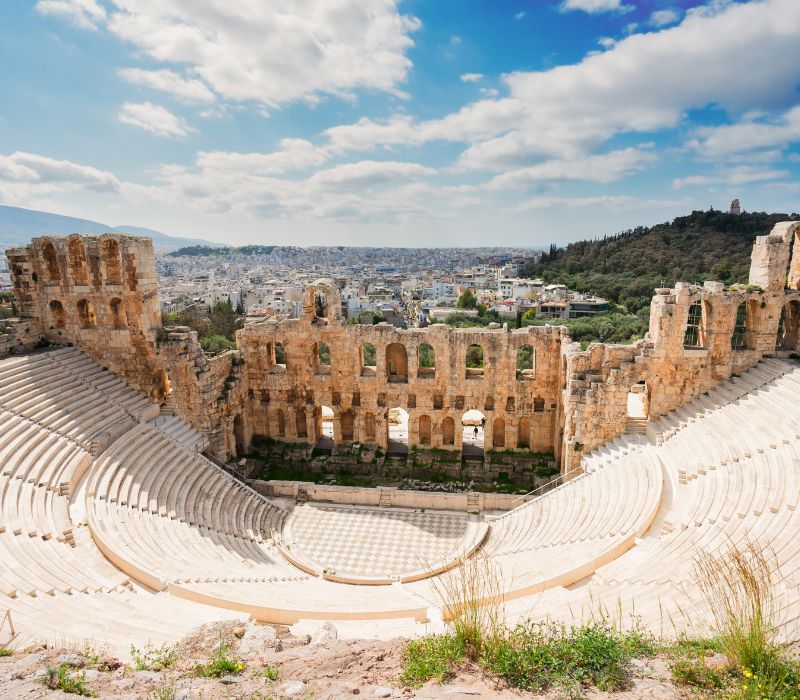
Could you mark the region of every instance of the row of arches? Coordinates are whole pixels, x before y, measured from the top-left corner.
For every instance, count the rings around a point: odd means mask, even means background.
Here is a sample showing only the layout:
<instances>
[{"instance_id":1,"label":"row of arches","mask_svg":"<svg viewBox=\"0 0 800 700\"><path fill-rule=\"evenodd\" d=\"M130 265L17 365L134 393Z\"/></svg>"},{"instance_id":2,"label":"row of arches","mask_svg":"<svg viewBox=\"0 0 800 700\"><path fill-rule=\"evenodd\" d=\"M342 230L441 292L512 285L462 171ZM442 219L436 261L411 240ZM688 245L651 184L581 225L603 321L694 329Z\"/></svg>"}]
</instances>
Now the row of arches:
<instances>
[{"instance_id":1,"label":"row of arches","mask_svg":"<svg viewBox=\"0 0 800 700\"><path fill-rule=\"evenodd\" d=\"M689 306L683 344L685 349L708 349L710 320L713 310L712 304L707 300L697 300ZM753 332L757 323L757 317L761 307L758 301L752 300L738 305L733 325L730 331L730 345L733 350L755 349L755 340ZM781 311L776 340L776 350L796 350L800 339L800 300L791 300L784 305Z\"/></svg>"},{"instance_id":2,"label":"row of arches","mask_svg":"<svg viewBox=\"0 0 800 700\"><path fill-rule=\"evenodd\" d=\"M387 345L384 351L386 377L389 382L404 383L408 381L409 371L409 361L407 349L403 344L394 342ZM430 343L422 343L417 348L417 378L436 378L436 352ZM466 349L464 359L466 378L483 376L485 365L483 346L471 343ZM365 377L378 375L378 352L374 344L364 341L359 348L360 374ZM533 376L535 369L535 352L531 344L523 344L516 349L516 373L518 378ZM333 359L331 348L323 341L318 341L313 347L311 360L316 374L329 374ZM273 361L276 366L285 368L287 364L287 353L282 343L276 341L273 352Z\"/></svg>"},{"instance_id":3,"label":"row of arches","mask_svg":"<svg viewBox=\"0 0 800 700\"><path fill-rule=\"evenodd\" d=\"M303 406L275 409L273 413L273 428L278 438L290 437L288 433L289 413L293 412L294 436L298 439L313 440L317 448L330 448L337 442L350 443L357 439L367 443L384 443L389 453L404 453L408 451L411 423L414 423L415 444L422 446L460 447L465 454L483 454L485 442L485 430L489 429L492 448L505 448L507 444L514 443L516 447L525 449L531 446L532 420L524 415L513 425L508 424L503 416L496 416L491 419L487 429L487 418L481 411L474 409L467 411L458 419L448 415L439 420L425 413L412 418L406 410L400 407L388 408L381 417L384 433L384 441L378 439L378 416L369 410L357 416L362 429L356 430L357 417L354 409L349 408L336 412L330 406L316 406L311 413ZM510 437L508 430L517 433ZM334 421L339 423L334 429Z\"/></svg>"},{"instance_id":4,"label":"row of arches","mask_svg":"<svg viewBox=\"0 0 800 700\"><path fill-rule=\"evenodd\" d=\"M92 328L97 326L97 318L94 305L87 299L80 299L76 305L76 312L79 323L82 328ZM109 301L109 310L112 327L116 329L122 329L127 327L127 316L122 299L114 297ZM51 328L60 329L65 327L67 318L66 310L62 302L58 300L52 300L49 304Z\"/></svg>"},{"instance_id":5,"label":"row of arches","mask_svg":"<svg viewBox=\"0 0 800 700\"><path fill-rule=\"evenodd\" d=\"M89 269L85 246L82 240L78 237L67 240L67 270L73 285L84 286L89 286ZM105 280L107 284L122 284L122 262L119 244L116 239L103 237L100 242L100 253L105 272ZM62 271L60 266L56 249L52 241L45 239L41 245L41 252L44 265L45 283L60 284L63 280Z\"/></svg>"}]
</instances>

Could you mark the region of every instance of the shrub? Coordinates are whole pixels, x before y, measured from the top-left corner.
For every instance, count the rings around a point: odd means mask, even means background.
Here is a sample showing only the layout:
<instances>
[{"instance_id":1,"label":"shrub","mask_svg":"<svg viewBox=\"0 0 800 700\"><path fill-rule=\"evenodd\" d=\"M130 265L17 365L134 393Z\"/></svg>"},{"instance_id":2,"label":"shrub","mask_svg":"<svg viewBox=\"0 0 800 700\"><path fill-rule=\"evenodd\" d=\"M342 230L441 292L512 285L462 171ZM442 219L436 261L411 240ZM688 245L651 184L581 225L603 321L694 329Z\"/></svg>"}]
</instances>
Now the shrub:
<instances>
[{"instance_id":1,"label":"shrub","mask_svg":"<svg viewBox=\"0 0 800 700\"><path fill-rule=\"evenodd\" d=\"M69 665L65 663L56 667L48 666L40 679L43 685L52 690L60 690L65 693L93 697L97 694L85 687L85 673L72 674Z\"/></svg>"},{"instance_id":2,"label":"shrub","mask_svg":"<svg viewBox=\"0 0 800 700\"><path fill-rule=\"evenodd\" d=\"M195 671L198 676L209 677L219 677L238 674L244 670L244 663L237 658L228 656L228 646L224 643L220 643L217 649L210 658L208 664L199 664L195 666Z\"/></svg>"},{"instance_id":3,"label":"shrub","mask_svg":"<svg viewBox=\"0 0 800 700\"><path fill-rule=\"evenodd\" d=\"M178 657L175 647L165 644L160 647L154 647L149 641L141 651L132 644L130 649L134 670L139 671L160 671L171 666L176 662Z\"/></svg>"},{"instance_id":4,"label":"shrub","mask_svg":"<svg viewBox=\"0 0 800 700\"><path fill-rule=\"evenodd\" d=\"M0 647L0 657L8 657L12 655L13 655L13 651L11 649L4 647Z\"/></svg>"},{"instance_id":5,"label":"shrub","mask_svg":"<svg viewBox=\"0 0 800 700\"><path fill-rule=\"evenodd\" d=\"M419 687L431 678L441 683L449 679L453 674L453 670L456 665L465 655L465 649L460 639L455 634L443 634L424 637L408 641L404 653L404 667L400 677L401 682L412 687Z\"/></svg>"}]
</instances>

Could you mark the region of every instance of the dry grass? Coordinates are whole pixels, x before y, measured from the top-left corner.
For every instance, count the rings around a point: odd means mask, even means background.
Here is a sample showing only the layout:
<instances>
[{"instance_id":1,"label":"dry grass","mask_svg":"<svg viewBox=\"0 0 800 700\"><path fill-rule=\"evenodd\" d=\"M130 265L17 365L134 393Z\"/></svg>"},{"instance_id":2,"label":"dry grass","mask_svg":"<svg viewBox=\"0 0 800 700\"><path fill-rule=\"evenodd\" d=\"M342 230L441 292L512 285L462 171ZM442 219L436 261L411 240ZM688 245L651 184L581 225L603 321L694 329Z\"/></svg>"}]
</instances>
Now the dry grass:
<instances>
[{"instance_id":1,"label":"dry grass","mask_svg":"<svg viewBox=\"0 0 800 700\"><path fill-rule=\"evenodd\" d=\"M505 620L503 603L506 599L507 589L496 566L485 553L479 552L472 557L459 559L458 564L442 575L431 579L435 593L440 603L444 620L450 623L454 634L463 644L468 657L473 660L479 658L502 633L505 628Z\"/></svg>"}]
</instances>

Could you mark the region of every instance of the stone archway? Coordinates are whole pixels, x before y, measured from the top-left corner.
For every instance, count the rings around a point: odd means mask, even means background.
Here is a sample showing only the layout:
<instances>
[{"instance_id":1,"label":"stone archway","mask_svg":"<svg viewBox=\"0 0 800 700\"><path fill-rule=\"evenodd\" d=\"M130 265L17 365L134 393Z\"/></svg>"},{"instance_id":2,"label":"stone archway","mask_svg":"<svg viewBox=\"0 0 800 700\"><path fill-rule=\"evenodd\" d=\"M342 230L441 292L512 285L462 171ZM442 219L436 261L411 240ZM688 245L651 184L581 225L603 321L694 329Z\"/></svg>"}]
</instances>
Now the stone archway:
<instances>
[{"instance_id":1,"label":"stone archway","mask_svg":"<svg viewBox=\"0 0 800 700\"><path fill-rule=\"evenodd\" d=\"M777 350L787 352L796 352L800 350L800 300L795 299L786 303L782 308L778 329L776 347Z\"/></svg>"}]
</instances>

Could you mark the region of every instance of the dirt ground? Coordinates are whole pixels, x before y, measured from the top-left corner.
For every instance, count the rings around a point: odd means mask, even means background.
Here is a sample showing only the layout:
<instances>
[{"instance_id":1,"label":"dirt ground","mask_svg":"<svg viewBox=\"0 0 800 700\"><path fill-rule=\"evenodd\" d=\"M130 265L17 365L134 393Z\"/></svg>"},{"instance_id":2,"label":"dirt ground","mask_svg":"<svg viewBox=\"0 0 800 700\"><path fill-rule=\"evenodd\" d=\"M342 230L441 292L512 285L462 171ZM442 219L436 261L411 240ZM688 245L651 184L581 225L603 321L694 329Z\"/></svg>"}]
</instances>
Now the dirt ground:
<instances>
[{"instance_id":1,"label":"dirt ground","mask_svg":"<svg viewBox=\"0 0 800 700\"><path fill-rule=\"evenodd\" d=\"M345 698L404 698L467 700L478 698L543 698L555 700L560 694L536 695L502 687L473 668L465 668L445 685L431 682L416 690L399 684L404 641L341 640L333 626L321 626L313 635L294 636L285 627L252 623L223 623L201 627L177 646L178 659L170 668L160 671L137 671L113 658L103 656L102 650L32 648L15 650L12 656L0 658L0 699L40 698L73 700L78 696L47 688L41 679L47 667L69 664L71 674L85 674L86 689L100 698L114 698L160 700L273 699L331 700ZM634 660L634 687L630 690L612 695L591 689L584 691L585 698L625 700L664 700L684 697L670 680L665 662L658 659L644 661ZM231 655L244 663L243 672L216 679L197 677L195 665L206 662L221 642L226 644Z\"/></svg>"}]
</instances>

